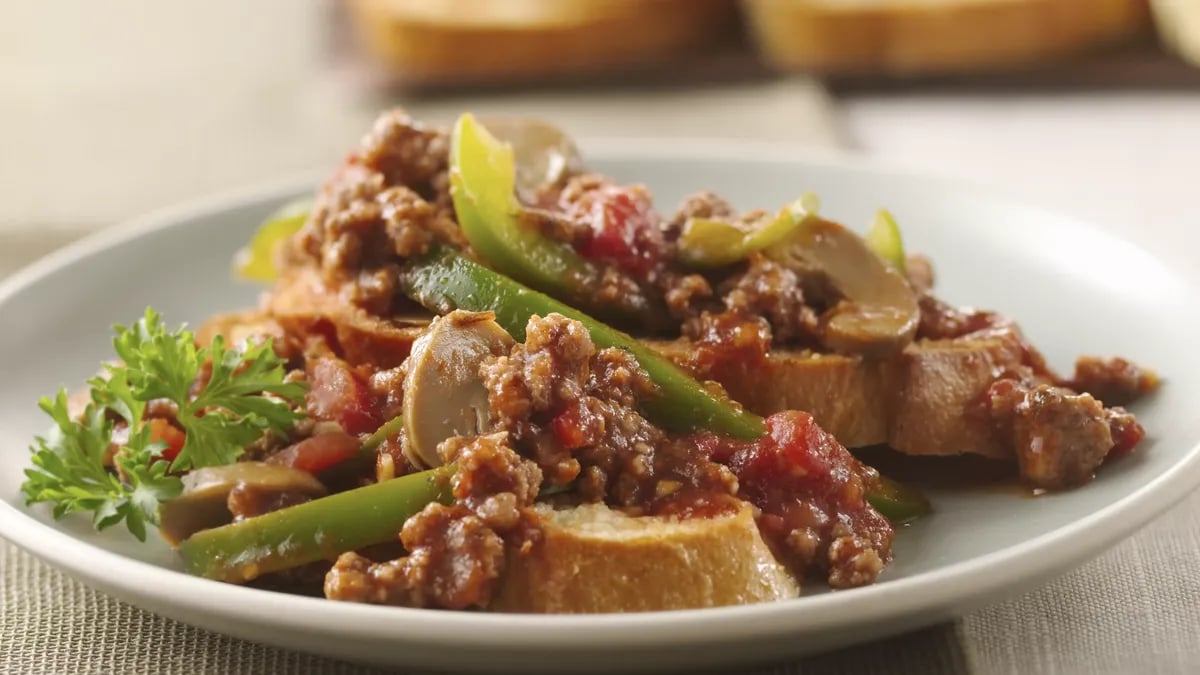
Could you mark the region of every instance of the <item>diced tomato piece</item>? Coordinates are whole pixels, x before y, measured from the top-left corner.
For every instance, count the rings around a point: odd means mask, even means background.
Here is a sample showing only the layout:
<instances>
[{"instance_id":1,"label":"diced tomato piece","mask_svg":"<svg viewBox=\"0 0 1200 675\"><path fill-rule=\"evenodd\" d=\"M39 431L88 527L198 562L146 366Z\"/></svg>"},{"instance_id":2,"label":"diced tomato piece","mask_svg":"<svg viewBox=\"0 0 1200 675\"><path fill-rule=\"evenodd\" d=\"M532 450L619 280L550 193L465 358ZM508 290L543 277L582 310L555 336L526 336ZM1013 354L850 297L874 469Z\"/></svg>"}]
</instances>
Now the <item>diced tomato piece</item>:
<instances>
[{"instance_id":1,"label":"diced tomato piece","mask_svg":"<svg viewBox=\"0 0 1200 675\"><path fill-rule=\"evenodd\" d=\"M597 425L599 421L589 408L581 404L571 406L552 419L551 426L556 438L565 449L572 450L594 444L599 441Z\"/></svg>"},{"instance_id":2,"label":"diced tomato piece","mask_svg":"<svg viewBox=\"0 0 1200 675\"><path fill-rule=\"evenodd\" d=\"M663 238L649 201L644 195L632 189L613 186L606 186L586 194L584 198L572 205L568 211L571 216L586 221L591 227L591 236L579 243L578 248L584 257L610 260L628 271L644 274L652 269L660 259L663 246Z\"/></svg>"},{"instance_id":3,"label":"diced tomato piece","mask_svg":"<svg viewBox=\"0 0 1200 675\"><path fill-rule=\"evenodd\" d=\"M832 481L841 477L836 476L842 456L848 457L846 452L833 436L820 427L809 413L797 412L788 415L778 414L767 418L766 423L768 434L780 452L788 461L793 468L816 480L825 480Z\"/></svg>"},{"instance_id":4,"label":"diced tomato piece","mask_svg":"<svg viewBox=\"0 0 1200 675\"><path fill-rule=\"evenodd\" d=\"M308 375L310 386L307 396L308 411L315 420L336 422L351 435L374 432L382 422L375 397L364 380L358 377L347 363L335 358L323 358L310 363Z\"/></svg>"},{"instance_id":5,"label":"diced tomato piece","mask_svg":"<svg viewBox=\"0 0 1200 675\"><path fill-rule=\"evenodd\" d=\"M313 473L323 471L357 456L361 444L356 437L340 432L326 432L303 440L273 454L266 459L267 463L283 465Z\"/></svg>"},{"instance_id":6,"label":"diced tomato piece","mask_svg":"<svg viewBox=\"0 0 1200 675\"><path fill-rule=\"evenodd\" d=\"M167 446L160 457L172 462L183 448L186 441L186 434L165 418L151 418L145 423L149 429L152 442L164 442Z\"/></svg>"}]
</instances>

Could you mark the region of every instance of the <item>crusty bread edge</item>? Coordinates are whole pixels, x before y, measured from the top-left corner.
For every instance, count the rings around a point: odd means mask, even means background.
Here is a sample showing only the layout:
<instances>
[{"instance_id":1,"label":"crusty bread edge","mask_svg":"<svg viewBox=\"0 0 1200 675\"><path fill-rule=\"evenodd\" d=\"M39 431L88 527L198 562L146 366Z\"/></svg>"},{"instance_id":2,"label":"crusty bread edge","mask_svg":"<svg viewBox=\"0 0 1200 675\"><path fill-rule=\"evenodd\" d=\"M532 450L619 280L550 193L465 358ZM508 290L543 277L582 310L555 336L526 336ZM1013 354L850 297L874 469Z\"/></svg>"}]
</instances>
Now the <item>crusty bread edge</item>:
<instances>
[{"instance_id":1,"label":"crusty bread edge","mask_svg":"<svg viewBox=\"0 0 1200 675\"><path fill-rule=\"evenodd\" d=\"M731 0L584 0L572 0L572 11L563 12L557 0L541 0L546 6L547 21L520 24L506 21L489 22L478 16L469 21L441 21L424 12L409 11L408 3L395 0L346 0L353 23L367 50L395 76L408 82L442 84L523 80L539 77L615 70L676 57L706 48L736 26L736 4Z\"/></svg>"},{"instance_id":2,"label":"crusty bread edge","mask_svg":"<svg viewBox=\"0 0 1200 675\"><path fill-rule=\"evenodd\" d=\"M606 613L689 609L769 601L797 597L800 585L775 559L760 535L750 505L744 504L736 513L708 518L671 519L647 517L628 519L640 529L604 531L605 519L616 514L600 504L577 507L570 517L590 521L584 527L547 518L541 541L526 551L509 549L505 575L491 607L497 611L531 613Z\"/></svg>"},{"instance_id":3,"label":"crusty bread edge","mask_svg":"<svg viewBox=\"0 0 1200 675\"><path fill-rule=\"evenodd\" d=\"M826 0L742 0L751 33L764 58L777 68L832 73L861 73L880 72L903 75L934 74L1019 67L1146 33L1151 22L1144 0L945 0L939 3L918 3L907 0L843 3Z\"/></svg>"}]
</instances>

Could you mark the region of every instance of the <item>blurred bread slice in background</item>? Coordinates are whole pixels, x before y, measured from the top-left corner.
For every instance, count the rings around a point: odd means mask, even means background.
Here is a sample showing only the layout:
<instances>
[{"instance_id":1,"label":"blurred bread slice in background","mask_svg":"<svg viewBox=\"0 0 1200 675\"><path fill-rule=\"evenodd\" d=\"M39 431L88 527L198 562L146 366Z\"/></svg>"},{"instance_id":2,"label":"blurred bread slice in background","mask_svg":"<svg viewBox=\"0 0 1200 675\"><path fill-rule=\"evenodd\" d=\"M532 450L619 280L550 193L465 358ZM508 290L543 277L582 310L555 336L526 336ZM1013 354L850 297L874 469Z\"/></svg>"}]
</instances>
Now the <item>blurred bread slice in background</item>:
<instances>
[{"instance_id":1,"label":"blurred bread slice in background","mask_svg":"<svg viewBox=\"0 0 1200 675\"><path fill-rule=\"evenodd\" d=\"M1025 68L1091 49L1148 35L1151 23L1147 0L743 0L750 29L764 58L776 68L834 74L928 75ZM1181 4L1200 4L1200 0L1177 0Z\"/></svg>"},{"instance_id":2,"label":"blurred bread slice in background","mask_svg":"<svg viewBox=\"0 0 1200 675\"><path fill-rule=\"evenodd\" d=\"M367 50L400 81L425 84L494 83L616 71L649 64L660 64L692 54L702 54L739 33L737 0L347 0L352 21Z\"/></svg>"},{"instance_id":3,"label":"blurred bread slice in background","mask_svg":"<svg viewBox=\"0 0 1200 675\"><path fill-rule=\"evenodd\" d=\"M1200 0L1150 0L1161 40L1169 48L1194 65L1200 66Z\"/></svg>"}]
</instances>

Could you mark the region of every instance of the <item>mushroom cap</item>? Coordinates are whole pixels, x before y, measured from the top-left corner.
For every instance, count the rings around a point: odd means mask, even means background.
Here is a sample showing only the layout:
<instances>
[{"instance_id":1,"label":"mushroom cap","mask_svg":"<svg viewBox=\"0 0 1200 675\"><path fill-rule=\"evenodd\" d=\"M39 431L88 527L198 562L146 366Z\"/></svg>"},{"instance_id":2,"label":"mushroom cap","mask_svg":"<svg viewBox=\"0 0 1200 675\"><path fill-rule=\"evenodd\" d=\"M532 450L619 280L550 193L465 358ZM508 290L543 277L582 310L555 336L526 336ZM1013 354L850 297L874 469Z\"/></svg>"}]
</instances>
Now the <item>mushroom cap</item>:
<instances>
[{"instance_id":1,"label":"mushroom cap","mask_svg":"<svg viewBox=\"0 0 1200 675\"><path fill-rule=\"evenodd\" d=\"M516 189L525 198L544 186L555 184L568 175L582 170L582 159L576 145L568 135L559 128L547 122L533 118L517 116L490 116L479 119L491 134L501 141L510 144L513 148L516 171Z\"/></svg>"},{"instance_id":2,"label":"mushroom cap","mask_svg":"<svg viewBox=\"0 0 1200 675\"><path fill-rule=\"evenodd\" d=\"M405 456L417 468L430 468L443 464L436 447L449 437L477 435L488 428L490 415L487 390L480 372L481 365L489 358L508 354L514 343L513 338L496 323L491 312L478 313L457 310L435 320L427 332L414 343L407 366L407 373L404 384Z\"/></svg>"},{"instance_id":3,"label":"mushroom cap","mask_svg":"<svg viewBox=\"0 0 1200 675\"><path fill-rule=\"evenodd\" d=\"M841 225L821 218L810 217L783 244L769 249L768 254L782 263L823 273L844 298L822 317L822 343L835 352L873 356L886 356L900 351L914 339L920 315L916 295L904 276L883 261L860 236Z\"/></svg>"}]
</instances>

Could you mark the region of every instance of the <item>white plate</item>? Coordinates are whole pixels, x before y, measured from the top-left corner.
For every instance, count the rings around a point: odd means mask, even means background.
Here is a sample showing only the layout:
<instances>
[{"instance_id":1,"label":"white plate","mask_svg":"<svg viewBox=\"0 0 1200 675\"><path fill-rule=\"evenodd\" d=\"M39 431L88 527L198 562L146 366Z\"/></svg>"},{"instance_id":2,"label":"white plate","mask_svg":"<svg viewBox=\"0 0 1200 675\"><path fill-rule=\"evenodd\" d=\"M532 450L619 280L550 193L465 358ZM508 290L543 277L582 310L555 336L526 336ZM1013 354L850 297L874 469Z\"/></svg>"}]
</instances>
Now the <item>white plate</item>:
<instances>
[{"instance_id":1,"label":"white plate","mask_svg":"<svg viewBox=\"0 0 1200 675\"><path fill-rule=\"evenodd\" d=\"M936 262L941 292L951 301L995 308L1016 317L1056 366L1068 368L1077 353L1117 353L1158 367L1169 380L1161 392L1137 408L1151 436L1136 455L1104 470L1097 481L1077 491L1033 499L996 491L934 492L936 513L899 533L895 563L876 586L837 593L816 593L793 601L722 609L629 615L544 617L416 610L336 603L220 584L178 573L171 552L159 542L139 544L117 529L97 536L83 517L54 523L43 509L25 510L17 496L30 438L47 427L34 402L60 385L76 386L109 354L109 325L134 320L148 304L161 310L170 322L199 322L210 313L252 305L259 291L231 280L228 261L264 215L286 198L308 190L315 180L222 199L157 215L127 228L90 239L37 264L0 286L0 374L0 534L89 584L146 609L223 633L332 656L391 665L556 672L729 664L812 652L918 627L1034 586L1104 550L1189 492L1200 474L1200 426L1194 402L1200 399L1195 293L1178 274L1136 247L1061 216L1017 204L978 188L840 161L805 162L778 148L684 144L657 147L613 146L591 156L595 167L626 181L645 181L667 209L694 188L713 187L743 206L773 207L811 189L821 196L825 214L864 227L877 207L886 206L898 217L912 250L927 252Z\"/></svg>"}]
</instances>

